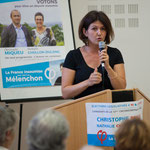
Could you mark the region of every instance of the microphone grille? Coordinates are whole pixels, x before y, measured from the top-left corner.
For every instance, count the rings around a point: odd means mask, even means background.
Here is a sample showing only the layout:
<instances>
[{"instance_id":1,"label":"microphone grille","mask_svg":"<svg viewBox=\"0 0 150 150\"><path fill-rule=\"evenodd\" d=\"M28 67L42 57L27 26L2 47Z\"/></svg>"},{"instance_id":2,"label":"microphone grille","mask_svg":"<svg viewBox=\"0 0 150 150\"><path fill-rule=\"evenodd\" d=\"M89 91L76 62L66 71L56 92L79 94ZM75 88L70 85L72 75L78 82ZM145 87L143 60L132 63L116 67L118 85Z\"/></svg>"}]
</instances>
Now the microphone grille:
<instances>
[{"instance_id":1,"label":"microphone grille","mask_svg":"<svg viewBox=\"0 0 150 150\"><path fill-rule=\"evenodd\" d=\"M99 43L99 47L100 49L104 49L105 47L105 42L104 41L100 41Z\"/></svg>"}]
</instances>

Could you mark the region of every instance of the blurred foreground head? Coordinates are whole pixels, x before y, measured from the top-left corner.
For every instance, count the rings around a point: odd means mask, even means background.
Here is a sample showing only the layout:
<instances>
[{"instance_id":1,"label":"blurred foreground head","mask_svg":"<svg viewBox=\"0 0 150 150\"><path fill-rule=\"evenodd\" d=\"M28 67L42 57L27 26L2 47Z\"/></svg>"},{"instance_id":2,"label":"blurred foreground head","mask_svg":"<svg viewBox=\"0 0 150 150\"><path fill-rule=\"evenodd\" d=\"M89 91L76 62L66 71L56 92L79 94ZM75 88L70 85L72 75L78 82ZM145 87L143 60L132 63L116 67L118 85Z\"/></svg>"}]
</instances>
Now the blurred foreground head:
<instances>
[{"instance_id":1,"label":"blurred foreground head","mask_svg":"<svg viewBox=\"0 0 150 150\"><path fill-rule=\"evenodd\" d=\"M115 136L116 138L116 150L150 150L150 129L148 125L143 121L139 119L135 118L136 119L132 119L124 121L116 132Z\"/></svg>"},{"instance_id":2,"label":"blurred foreground head","mask_svg":"<svg viewBox=\"0 0 150 150\"><path fill-rule=\"evenodd\" d=\"M0 146L7 148L10 148L11 145L15 135L15 130L16 124L18 120L18 116L16 112L12 109L8 107L4 107L0 106Z\"/></svg>"},{"instance_id":3,"label":"blurred foreground head","mask_svg":"<svg viewBox=\"0 0 150 150\"><path fill-rule=\"evenodd\" d=\"M33 117L34 118L30 121L27 133L27 141L29 146L29 150L65 150L66 143L66 139L68 136L69 132L69 128L68 123L64 116L59 112L48 108L49 109L45 109L40 112L35 116Z\"/></svg>"}]
</instances>

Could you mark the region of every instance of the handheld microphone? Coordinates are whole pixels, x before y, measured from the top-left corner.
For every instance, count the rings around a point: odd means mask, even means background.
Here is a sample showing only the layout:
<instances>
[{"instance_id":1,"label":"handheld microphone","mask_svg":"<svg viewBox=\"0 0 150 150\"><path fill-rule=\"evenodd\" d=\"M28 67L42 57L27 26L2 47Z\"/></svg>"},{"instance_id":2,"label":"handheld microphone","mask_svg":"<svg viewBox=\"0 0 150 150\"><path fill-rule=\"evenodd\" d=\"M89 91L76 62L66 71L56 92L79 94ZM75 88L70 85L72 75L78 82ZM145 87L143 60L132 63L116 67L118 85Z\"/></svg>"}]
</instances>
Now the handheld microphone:
<instances>
[{"instance_id":1,"label":"handheld microphone","mask_svg":"<svg viewBox=\"0 0 150 150\"><path fill-rule=\"evenodd\" d=\"M105 77L104 73L105 71L104 65L104 61L101 62L102 66L102 87L103 91L105 88L105 84L104 86L105 82L104 80L106 79L104 79ZM99 49L101 52L104 48L105 49L106 46L104 41L100 41L99 44Z\"/></svg>"},{"instance_id":2,"label":"handheld microphone","mask_svg":"<svg viewBox=\"0 0 150 150\"><path fill-rule=\"evenodd\" d=\"M104 48L105 50L106 45L104 41L100 41L99 44L99 48L101 52ZM104 62L102 60L101 64L102 62L102 67L104 67Z\"/></svg>"}]
</instances>

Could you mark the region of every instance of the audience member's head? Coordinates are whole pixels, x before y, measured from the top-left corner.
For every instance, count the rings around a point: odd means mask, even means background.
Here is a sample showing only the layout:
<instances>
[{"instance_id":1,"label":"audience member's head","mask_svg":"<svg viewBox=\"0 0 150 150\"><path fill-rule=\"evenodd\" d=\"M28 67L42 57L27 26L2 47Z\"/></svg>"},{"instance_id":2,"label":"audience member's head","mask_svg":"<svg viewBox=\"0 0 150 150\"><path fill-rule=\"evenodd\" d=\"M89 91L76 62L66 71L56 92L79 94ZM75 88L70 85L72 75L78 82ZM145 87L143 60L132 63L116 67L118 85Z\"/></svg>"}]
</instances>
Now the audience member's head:
<instances>
[{"instance_id":1,"label":"audience member's head","mask_svg":"<svg viewBox=\"0 0 150 150\"><path fill-rule=\"evenodd\" d=\"M4 107L0 106L0 146L7 148L10 148L11 145L15 135L15 130L16 124L18 120L18 116L14 110L8 107Z\"/></svg>"},{"instance_id":2,"label":"audience member's head","mask_svg":"<svg viewBox=\"0 0 150 150\"><path fill-rule=\"evenodd\" d=\"M116 132L115 136L116 138L116 150L150 150L150 129L145 122L139 119L135 118L136 119L132 119L124 121Z\"/></svg>"},{"instance_id":3,"label":"audience member's head","mask_svg":"<svg viewBox=\"0 0 150 150\"><path fill-rule=\"evenodd\" d=\"M27 139L29 147L29 150L65 150L66 143L66 139L68 135L69 131L69 128L68 123L64 116L59 112L55 110L48 108L49 109L45 109L40 112L35 116L33 118L30 122L29 125L27 135Z\"/></svg>"},{"instance_id":4,"label":"audience member's head","mask_svg":"<svg viewBox=\"0 0 150 150\"><path fill-rule=\"evenodd\" d=\"M86 145L84 146L79 150L104 150L102 148L94 146Z\"/></svg>"}]
</instances>

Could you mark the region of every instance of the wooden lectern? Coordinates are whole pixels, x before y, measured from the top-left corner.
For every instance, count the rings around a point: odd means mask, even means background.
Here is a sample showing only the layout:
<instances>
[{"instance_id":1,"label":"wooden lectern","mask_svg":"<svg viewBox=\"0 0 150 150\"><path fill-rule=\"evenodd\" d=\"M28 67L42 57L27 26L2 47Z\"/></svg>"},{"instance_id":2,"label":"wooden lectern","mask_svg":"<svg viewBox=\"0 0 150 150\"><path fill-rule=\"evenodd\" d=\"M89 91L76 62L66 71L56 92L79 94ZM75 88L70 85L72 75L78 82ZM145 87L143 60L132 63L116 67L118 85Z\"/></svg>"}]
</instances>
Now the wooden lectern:
<instances>
[{"instance_id":1,"label":"wooden lectern","mask_svg":"<svg viewBox=\"0 0 150 150\"><path fill-rule=\"evenodd\" d=\"M67 150L79 150L83 145L87 144L87 131L86 118L86 114L85 103L92 102L107 103L122 102L135 101L137 100L144 99L144 103L143 118L149 125L150 123L150 99L149 99L138 89L131 89L127 90L107 90L100 92L81 98L74 101L63 104L53 107L54 109L59 111L64 114L64 116L68 119L70 126L70 134L67 143ZM111 150L115 149L112 147L103 147L103 149Z\"/></svg>"}]
</instances>

